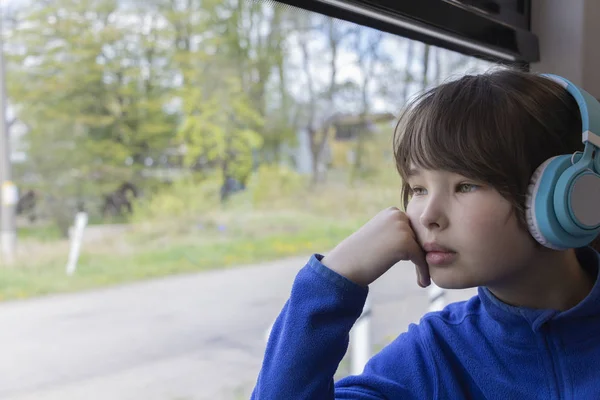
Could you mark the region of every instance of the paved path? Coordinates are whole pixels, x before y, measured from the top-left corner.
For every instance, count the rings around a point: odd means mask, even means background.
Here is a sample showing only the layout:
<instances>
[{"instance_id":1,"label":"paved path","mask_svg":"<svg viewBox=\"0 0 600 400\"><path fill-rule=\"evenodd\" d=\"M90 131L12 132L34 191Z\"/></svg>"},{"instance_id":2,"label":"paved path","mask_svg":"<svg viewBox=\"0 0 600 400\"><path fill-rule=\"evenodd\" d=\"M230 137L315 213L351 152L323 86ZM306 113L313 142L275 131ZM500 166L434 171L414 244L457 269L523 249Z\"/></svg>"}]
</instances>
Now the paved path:
<instances>
[{"instance_id":1,"label":"paved path","mask_svg":"<svg viewBox=\"0 0 600 400\"><path fill-rule=\"evenodd\" d=\"M263 354L265 331L278 313L288 296L295 275L309 257L297 257L253 266L174 277L84 293L54 296L25 301L0 304L0 399L17 400L123 399L166 400L200 399L227 400L247 399L257 376ZM427 309L427 292L417 287L412 266L399 265L372 286L374 342L385 343L407 328L408 323L418 320ZM450 293L450 301L461 300L474 294L473 290Z\"/></svg>"}]
</instances>

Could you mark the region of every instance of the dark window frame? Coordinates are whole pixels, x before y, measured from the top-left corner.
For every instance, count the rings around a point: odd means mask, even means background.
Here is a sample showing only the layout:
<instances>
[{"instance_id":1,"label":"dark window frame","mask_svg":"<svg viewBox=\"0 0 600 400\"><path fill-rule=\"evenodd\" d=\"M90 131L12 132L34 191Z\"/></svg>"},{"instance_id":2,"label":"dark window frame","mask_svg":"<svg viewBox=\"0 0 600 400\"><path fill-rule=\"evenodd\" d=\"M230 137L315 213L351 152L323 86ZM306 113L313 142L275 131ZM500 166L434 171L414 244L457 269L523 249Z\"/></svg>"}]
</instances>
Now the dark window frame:
<instances>
[{"instance_id":1,"label":"dark window frame","mask_svg":"<svg viewBox=\"0 0 600 400\"><path fill-rule=\"evenodd\" d=\"M523 0L524 13L514 25L501 21L502 14L494 15L486 14L485 10L466 3L477 3L479 1L453 0L311 0L276 0L282 3L377 29L383 31L486 60L516 67L527 70L530 63L539 61L539 45L537 36L523 26L530 27L530 0Z\"/></svg>"}]
</instances>

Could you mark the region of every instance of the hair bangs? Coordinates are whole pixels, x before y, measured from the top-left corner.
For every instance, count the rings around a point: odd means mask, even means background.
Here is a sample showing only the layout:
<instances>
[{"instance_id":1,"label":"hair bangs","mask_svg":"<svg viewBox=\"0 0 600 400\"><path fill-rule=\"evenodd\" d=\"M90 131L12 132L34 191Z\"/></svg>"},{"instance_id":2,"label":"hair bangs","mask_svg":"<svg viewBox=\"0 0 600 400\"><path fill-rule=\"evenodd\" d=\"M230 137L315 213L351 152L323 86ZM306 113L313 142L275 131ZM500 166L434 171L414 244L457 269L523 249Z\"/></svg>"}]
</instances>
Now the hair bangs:
<instances>
[{"instance_id":1,"label":"hair bangs","mask_svg":"<svg viewBox=\"0 0 600 400\"><path fill-rule=\"evenodd\" d=\"M491 183L497 186L505 186L503 177L508 174L506 163L510 158L510 154L518 150L514 143L510 143L510 135L502 135L503 131L510 129L510 121L503 120L497 110L512 108L503 91L499 89L484 75L465 77L459 80L444 84L426 92L420 96L410 105L399 119L394 135L395 159L398 171L403 181L403 197L405 205L410 196L407 182L412 168L450 171L478 181Z\"/></svg>"}]
</instances>

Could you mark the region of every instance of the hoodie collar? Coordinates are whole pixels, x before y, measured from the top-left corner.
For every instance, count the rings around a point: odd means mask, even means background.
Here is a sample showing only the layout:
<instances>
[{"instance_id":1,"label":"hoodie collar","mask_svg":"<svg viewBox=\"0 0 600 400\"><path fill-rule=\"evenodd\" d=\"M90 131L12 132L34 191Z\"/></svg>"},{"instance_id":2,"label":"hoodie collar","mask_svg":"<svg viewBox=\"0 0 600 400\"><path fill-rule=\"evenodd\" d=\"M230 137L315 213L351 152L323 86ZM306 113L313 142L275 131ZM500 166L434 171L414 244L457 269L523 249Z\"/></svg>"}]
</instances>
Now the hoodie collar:
<instances>
[{"instance_id":1,"label":"hoodie collar","mask_svg":"<svg viewBox=\"0 0 600 400\"><path fill-rule=\"evenodd\" d=\"M580 265L592 276L596 278L592 289L586 298L573 308L563 311L548 309L535 309L524 307L517 307L506 304L500 300L486 287L478 287L479 297L486 311L498 324L496 328L504 331L508 326L514 339L520 341L522 335L530 336L532 332L538 332L546 322L550 320L585 319L589 317L600 315L600 286L598 275L600 256L592 247L576 248L576 255Z\"/></svg>"}]
</instances>

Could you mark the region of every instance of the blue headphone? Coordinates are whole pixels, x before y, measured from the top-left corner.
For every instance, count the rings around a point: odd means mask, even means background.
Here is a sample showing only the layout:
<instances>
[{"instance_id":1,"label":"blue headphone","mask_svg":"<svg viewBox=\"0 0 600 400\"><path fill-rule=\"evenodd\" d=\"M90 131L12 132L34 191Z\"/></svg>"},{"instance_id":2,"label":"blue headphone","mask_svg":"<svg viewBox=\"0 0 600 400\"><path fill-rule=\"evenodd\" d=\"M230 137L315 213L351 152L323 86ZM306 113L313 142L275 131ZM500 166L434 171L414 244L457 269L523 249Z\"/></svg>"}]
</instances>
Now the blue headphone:
<instances>
[{"instance_id":1,"label":"blue headphone","mask_svg":"<svg viewBox=\"0 0 600 400\"><path fill-rule=\"evenodd\" d=\"M583 152L552 157L540 165L534 173L529 184L526 205L526 215L530 233L538 242L546 247L557 250L587 246L600 234L600 104L595 98L566 79L557 75L544 75L560 84L574 97L579 107L582 123L582 140L585 145Z\"/></svg>"}]
</instances>

